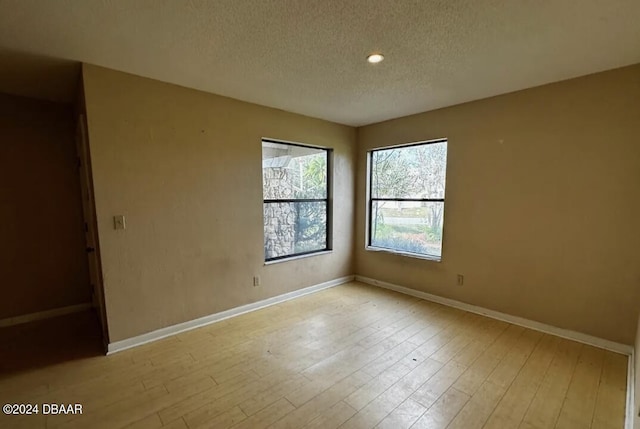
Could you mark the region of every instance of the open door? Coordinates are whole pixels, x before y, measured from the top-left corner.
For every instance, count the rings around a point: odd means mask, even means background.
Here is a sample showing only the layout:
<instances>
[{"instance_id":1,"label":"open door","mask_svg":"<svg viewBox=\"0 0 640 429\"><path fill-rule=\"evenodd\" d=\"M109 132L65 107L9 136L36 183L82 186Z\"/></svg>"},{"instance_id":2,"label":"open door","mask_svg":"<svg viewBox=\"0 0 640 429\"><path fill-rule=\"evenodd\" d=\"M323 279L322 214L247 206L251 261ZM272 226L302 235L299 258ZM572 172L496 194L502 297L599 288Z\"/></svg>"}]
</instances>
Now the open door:
<instances>
[{"instance_id":1,"label":"open door","mask_svg":"<svg viewBox=\"0 0 640 429\"><path fill-rule=\"evenodd\" d=\"M108 342L108 330L104 297L97 231L95 208L89 151L86 118L84 114L79 114L76 129L76 142L78 157L78 167L79 171L82 196L82 206L84 218L85 239L90 279L92 290L92 301L97 310L102 330L105 352Z\"/></svg>"}]
</instances>

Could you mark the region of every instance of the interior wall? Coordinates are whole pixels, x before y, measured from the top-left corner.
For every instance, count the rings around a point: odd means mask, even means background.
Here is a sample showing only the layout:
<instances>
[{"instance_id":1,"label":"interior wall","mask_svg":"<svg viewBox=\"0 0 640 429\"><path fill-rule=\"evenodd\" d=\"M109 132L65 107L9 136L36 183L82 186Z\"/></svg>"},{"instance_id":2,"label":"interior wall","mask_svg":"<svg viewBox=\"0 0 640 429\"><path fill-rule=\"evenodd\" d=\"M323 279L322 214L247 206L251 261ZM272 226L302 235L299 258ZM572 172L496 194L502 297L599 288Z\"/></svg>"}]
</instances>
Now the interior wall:
<instances>
[{"instance_id":1,"label":"interior wall","mask_svg":"<svg viewBox=\"0 0 640 429\"><path fill-rule=\"evenodd\" d=\"M355 132L352 128L85 64L83 74L107 314L111 341L117 341L154 330L348 275L353 273L353 237ZM261 137L267 137L334 148L333 252L264 266L261 149ZM117 215L126 216L126 230L114 230L112 218ZM253 275L261 275L262 287L253 287Z\"/></svg>"},{"instance_id":2,"label":"interior wall","mask_svg":"<svg viewBox=\"0 0 640 429\"><path fill-rule=\"evenodd\" d=\"M75 132L73 111L71 105L39 101L26 98L0 94L0 273L2 296L0 300L0 319L89 302L91 297L84 241L83 222L75 144Z\"/></svg>"},{"instance_id":3,"label":"interior wall","mask_svg":"<svg viewBox=\"0 0 640 429\"><path fill-rule=\"evenodd\" d=\"M640 110L640 64L611 71L363 127L358 130L356 229L355 261L357 274L385 281L626 344L633 344L639 296L640 256L637 247L640 242ZM442 263L365 250L366 193L365 189L366 151L377 147L438 138L449 138L443 255ZM456 286L457 273L465 275L464 286Z\"/></svg>"}]
</instances>

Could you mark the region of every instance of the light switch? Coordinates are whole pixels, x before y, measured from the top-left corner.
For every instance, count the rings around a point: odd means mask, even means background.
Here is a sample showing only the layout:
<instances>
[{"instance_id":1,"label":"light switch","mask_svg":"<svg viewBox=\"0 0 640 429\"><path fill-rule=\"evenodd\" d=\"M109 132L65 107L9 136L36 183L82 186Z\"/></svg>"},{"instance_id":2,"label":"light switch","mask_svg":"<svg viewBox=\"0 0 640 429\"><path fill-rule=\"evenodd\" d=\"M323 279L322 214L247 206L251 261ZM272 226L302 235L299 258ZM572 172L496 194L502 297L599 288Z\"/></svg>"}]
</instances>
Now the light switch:
<instances>
[{"instance_id":1,"label":"light switch","mask_svg":"<svg viewBox=\"0 0 640 429\"><path fill-rule=\"evenodd\" d=\"M123 215L117 215L119 216L114 216L114 229L119 230L124 230L126 227L125 220L125 216Z\"/></svg>"}]
</instances>

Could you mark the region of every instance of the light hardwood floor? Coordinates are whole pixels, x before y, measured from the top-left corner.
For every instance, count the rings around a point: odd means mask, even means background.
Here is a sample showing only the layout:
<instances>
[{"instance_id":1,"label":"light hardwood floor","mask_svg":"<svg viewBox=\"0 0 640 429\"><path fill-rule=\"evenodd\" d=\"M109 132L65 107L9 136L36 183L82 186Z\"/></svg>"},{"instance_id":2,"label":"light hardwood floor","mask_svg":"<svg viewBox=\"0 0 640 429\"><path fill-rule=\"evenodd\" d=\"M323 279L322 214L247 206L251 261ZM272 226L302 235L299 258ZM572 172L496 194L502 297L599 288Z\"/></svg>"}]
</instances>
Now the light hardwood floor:
<instances>
[{"instance_id":1,"label":"light hardwood floor","mask_svg":"<svg viewBox=\"0 0 640 429\"><path fill-rule=\"evenodd\" d=\"M370 428L622 428L624 420L627 358L621 355L397 293L356 283L350 283L106 357L96 356L18 372L5 373L0 380L0 403L82 403L83 415L0 416L0 428L192 428Z\"/></svg>"}]
</instances>

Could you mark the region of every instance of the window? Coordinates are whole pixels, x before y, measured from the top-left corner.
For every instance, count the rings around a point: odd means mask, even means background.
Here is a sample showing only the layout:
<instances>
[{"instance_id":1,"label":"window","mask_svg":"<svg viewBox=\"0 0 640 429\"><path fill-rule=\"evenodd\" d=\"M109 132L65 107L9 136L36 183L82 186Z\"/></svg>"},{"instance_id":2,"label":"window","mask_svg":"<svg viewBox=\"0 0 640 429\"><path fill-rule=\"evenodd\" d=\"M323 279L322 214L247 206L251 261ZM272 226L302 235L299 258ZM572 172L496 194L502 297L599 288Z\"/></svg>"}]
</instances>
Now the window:
<instances>
[{"instance_id":1,"label":"window","mask_svg":"<svg viewBox=\"0 0 640 429\"><path fill-rule=\"evenodd\" d=\"M441 259L442 249L447 149L447 140L437 140L369 151L368 245L371 250L385 250L439 260Z\"/></svg>"},{"instance_id":2,"label":"window","mask_svg":"<svg viewBox=\"0 0 640 429\"><path fill-rule=\"evenodd\" d=\"M303 255L330 250L330 189L331 149L267 140L262 140L262 158L264 229L264 238L265 260L270 261L299 255Z\"/></svg>"}]
</instances>

